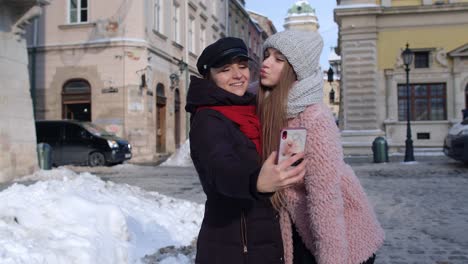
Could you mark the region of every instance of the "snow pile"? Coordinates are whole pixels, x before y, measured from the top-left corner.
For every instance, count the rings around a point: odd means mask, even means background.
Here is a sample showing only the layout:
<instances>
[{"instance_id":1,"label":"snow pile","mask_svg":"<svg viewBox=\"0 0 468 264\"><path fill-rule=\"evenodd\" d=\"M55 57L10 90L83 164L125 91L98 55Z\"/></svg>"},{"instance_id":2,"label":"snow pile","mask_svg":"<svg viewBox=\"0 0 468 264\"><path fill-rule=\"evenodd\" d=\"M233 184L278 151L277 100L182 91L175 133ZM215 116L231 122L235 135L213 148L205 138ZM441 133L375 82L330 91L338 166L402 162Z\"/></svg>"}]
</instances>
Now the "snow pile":
<instances>
[{"instance_id":1,"label":"snow pile","mask_svg":"<svg viewBox=\"0 0 468 264\"><path fill-rule=\"evenodd\" d=\"M187 139L183 145L172 155L164 162L159 166L170 166L185 167L189 167L194 165L190 156L190 143L188 139Z\"/></svg>"},{"instance_id":2,"label":"snow pile","mask_svg":"<svg viewBox=\"0 0 468 264\"><path fill-rule=\"evenodd\" d=\"M192 245L200 227L204 206L191 202L174 199L155 193L148 193L136 187L105 182L88 173L76 174L65 168L48 171L41 171L27 178L43 180L28 186L16 183L0 193L0 257L0 263L46 263L50 264L69 263L143 263L142 258L166 248L181 248ZM160 263L192 263L193 251L187 257L182 249L169 254L159 256Z\"/></svg>"}]
</instances>

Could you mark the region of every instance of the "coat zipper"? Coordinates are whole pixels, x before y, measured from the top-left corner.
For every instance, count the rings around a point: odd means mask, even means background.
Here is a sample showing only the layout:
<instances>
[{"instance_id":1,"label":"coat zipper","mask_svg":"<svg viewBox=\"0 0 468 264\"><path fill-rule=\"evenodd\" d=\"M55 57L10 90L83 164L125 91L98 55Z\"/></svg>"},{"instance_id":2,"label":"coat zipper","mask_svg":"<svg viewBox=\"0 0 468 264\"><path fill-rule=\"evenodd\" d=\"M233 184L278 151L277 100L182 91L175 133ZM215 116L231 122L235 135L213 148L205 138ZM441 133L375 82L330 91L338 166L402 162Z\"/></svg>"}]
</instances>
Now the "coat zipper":
<instances>
[{"instance_id":1,"label":"coat zipper","mask_svg":"<svg viewBox=\"0 0 468 264\"><path fill-rule=\"evenodd\" d=\"M245 216L243 210L241 213L240 226L241 224L241 237L243 248L243 253L246 254L248 253L247 244L247 225Z\"/></svg>"}]
</instances>

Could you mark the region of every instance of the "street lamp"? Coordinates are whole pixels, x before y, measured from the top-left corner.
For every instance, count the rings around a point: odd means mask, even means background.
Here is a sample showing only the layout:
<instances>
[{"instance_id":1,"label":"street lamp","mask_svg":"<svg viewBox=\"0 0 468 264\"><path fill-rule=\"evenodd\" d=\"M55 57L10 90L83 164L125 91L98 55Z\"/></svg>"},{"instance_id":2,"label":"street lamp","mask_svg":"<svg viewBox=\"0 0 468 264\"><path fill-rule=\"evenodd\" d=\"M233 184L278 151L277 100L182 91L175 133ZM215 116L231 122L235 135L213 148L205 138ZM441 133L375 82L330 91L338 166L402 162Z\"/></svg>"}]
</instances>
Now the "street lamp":
<instances>
[{"instance_id":1,"label":"street lamp","mask_svg":"<svg viewBox=\"0 0 468 264\"><path fill-rule=\"evenodd\" d=\"M331 66L330 65L328 72L327 70L328 81L330 85L331 89L331 90L329 94L329 100L330 104L333 104L335 101L335 93L333 89L332 83L334 79L334 72Z\"/></svg>"},{"instance_id":2,"label":"street lamp","mask_svg":"<svg viewBox=\"0 0 468 264\"><path fill-rule=\"evenodd\" d=\"M405 156L404 161L406 162L410 162L415 160L414 157L413 142L411 138L410 113L410 93L409 76L410 66L412 63L414 54L413 53L409 48L409 44L407 42L406 47L407 48L403 51L401 55L405 66L406 76L406 81L407 103L407 132L405 144Z\"/></svg>"},{"instance_id":3,"label":"street lamp","mask_svg":"<svg viewBox=\"0 0 468 264\"><path fill-rule=\"evenodd\" d=\"M187 63L185 61L184 63L183 56L180 60L175 57L172 58L177 61L177 63L181 76L184 71L185 71L185 89L186 95L188 93L189 79L189 68ZM190 113L186 112L186 138L188 138L189 134L190 124L190 120L189 114Z\"/></svg>"}]
</instances>

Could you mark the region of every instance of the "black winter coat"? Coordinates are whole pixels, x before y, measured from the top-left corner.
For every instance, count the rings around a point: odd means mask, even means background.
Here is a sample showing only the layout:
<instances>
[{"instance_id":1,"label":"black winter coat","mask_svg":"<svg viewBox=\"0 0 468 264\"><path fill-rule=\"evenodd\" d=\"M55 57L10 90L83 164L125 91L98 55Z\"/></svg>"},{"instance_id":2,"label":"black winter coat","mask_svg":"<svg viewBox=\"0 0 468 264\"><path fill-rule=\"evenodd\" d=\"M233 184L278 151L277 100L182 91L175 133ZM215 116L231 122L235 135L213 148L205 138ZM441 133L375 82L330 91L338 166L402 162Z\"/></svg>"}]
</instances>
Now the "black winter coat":
<instances>
[{"instance_id":1,"label":"black winter coat","mask_svg":"<svg viewBox=\"0 0 468 264\"><path fill-rule=\"evenodd\" d=\"M192 114L191 119L190 140L191 156L200 179L203 189L207 196L205 207L205 213L197 244L197 250L196 263L205 264L240 264L245 263L266 264L283 263L283 249L278 214L272 206L268 195L256 192L256 182L261 166L254 143L244 135L236 124L217 111L210 109L195 110L200 106L241 105L255 105L255 95L248 93L241 97L228 92L216 86L213 82L192 76L187 98L186 110Z\"/></svg>"}]
</instances>

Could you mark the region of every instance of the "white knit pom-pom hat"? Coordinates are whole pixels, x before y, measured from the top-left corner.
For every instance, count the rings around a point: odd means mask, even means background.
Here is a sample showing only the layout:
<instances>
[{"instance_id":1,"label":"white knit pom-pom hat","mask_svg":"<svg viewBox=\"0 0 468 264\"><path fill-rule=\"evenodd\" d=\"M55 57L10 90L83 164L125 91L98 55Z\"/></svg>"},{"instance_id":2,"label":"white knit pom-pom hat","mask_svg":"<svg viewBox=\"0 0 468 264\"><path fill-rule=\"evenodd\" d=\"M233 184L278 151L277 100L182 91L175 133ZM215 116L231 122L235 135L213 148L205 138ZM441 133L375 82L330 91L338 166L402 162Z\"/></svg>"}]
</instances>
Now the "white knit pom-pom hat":
<instances>
[{"instance_id":1,"label":"white knit pom-pom hat","mask_svg":"<svg viewBox=\"0 0 468 264\"><path fill-rule=\"evenodd\" d=\"M313 74L319 67L320 56L323 48L323 42L322 38L318 32L312 32L292 30L288 30L279 32L269 37L265 42L263 46L264 50L268 48L274 48L280 51L287 59L292 66L296 74L299 81Z\"/></svg>"},{"instance_id":2,"label":"white knit pom-pom hat","mask_svg":"<svg viewBox=\"0 0 468 264\"><path fill-rule=\"evenodd\" d=\"M288 94L287 109L287 118L293 118L306 109L309 105L322 102L323 98L323 75L319 63L323 46L323 42L322 38L318 32L312 32L292 30L286 30L275 34L269 37L265 42L262 49L273 48L281 52L286 58L291 65L295 72L298 80L291 89Z\"/></svg>"}]
</instances>

